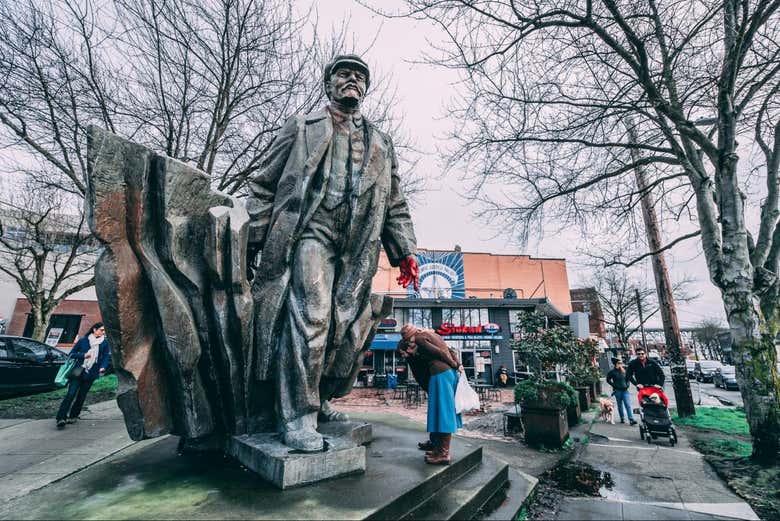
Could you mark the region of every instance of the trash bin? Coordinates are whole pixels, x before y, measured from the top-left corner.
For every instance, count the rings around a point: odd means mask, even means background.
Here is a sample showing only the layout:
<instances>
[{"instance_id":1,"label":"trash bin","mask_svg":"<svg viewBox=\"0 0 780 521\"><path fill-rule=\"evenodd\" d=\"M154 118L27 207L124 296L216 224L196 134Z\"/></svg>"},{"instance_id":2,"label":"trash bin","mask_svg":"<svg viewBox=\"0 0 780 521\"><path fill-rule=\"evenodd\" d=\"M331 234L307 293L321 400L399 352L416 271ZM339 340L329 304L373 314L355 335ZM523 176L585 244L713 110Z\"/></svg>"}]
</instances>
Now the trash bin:
<instances>
[{"instance_id":1,"label":"trash bin","mask_svg":"<svg viewBox=\"0 0 780 521\"><path fill-rule=\"evenodd\" d=\"M393 374L388 374L387 377L387 388L390 389L394 389L396 388L398 383L398 379L397 375Z\"/></svg>"}]
</instances>

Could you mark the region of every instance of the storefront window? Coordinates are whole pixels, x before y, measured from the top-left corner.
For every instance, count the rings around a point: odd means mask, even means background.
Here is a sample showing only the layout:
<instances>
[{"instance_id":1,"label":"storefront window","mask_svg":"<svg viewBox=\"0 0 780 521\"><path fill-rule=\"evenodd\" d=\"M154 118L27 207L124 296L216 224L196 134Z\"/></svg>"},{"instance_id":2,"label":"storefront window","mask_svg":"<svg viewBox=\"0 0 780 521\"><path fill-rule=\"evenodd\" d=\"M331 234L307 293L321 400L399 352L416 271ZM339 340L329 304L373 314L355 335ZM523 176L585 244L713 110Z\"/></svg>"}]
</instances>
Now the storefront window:
<instances>
[{"instance_id":1,"label":"storefront window","mask_svg":"<svg viewBox=\"0 0 780 521\"><path fill-rule=\"evenodd\" d=\"M517 351L513 351L513 360L514 368L515 372L528 372L529 368L520 358Z\"/></svg>"},{"instance_id":2,"label":"storefront window","mask_svg":"<svg viewBox=\"0 0 780 521\"><path fill-rule=\"evenodd\" d=\"M487 308L444 308L442 311L442 322L447 322L457 325L476 326L489 323L489 316Z\"/></svg>"},{"instance_id":3,"label":"storefront window","mask_svg":"<svg viewBox=\"0 0 780 521\"><path fill-rule=\"evenodd\" d=\"M385 350L373 351L373 371L375 375L387 375L394 374L398 377L398 382L406 382L409 377L409 372L407 363L404 359L397 355L395 351Z\"/></svg>"},{"instance_id":4,"label":"storefront window","mask_svg":"<svg viewBox=\"0 0 780 521\"><path fill-rule=\"evenodd\" d=\"M509 317L509 322L510 332L513 336L516 333L520 333L519 328L519 322L518 315L524 311L520 309L508 309Z\"/></svg>"},{"instance_id":5,"label":"storefront window","mask_svg":"<svg viewBox=\"0 0 780 521\"><path fill-rule=\"evenodd\" d=\"M447 340L446 343L452 348L460 353L461 363L469 380L476 381L489 384L493 382L492 357L491 353L492 345L490 341L472 340Z\"/></svg>"},{"instance_id":6,"label":"storefront window","mask_svg":"<svg viewBox=\"0 0 780 521\"><path fill-rule=\"evenodd\" d=\"M430 329L432 326L431 309L423 309L409 308L407 309L403 309L403 320L399 323L402 325L408 323L410 323L418 327Z\"/></svg>"}]
</instances>

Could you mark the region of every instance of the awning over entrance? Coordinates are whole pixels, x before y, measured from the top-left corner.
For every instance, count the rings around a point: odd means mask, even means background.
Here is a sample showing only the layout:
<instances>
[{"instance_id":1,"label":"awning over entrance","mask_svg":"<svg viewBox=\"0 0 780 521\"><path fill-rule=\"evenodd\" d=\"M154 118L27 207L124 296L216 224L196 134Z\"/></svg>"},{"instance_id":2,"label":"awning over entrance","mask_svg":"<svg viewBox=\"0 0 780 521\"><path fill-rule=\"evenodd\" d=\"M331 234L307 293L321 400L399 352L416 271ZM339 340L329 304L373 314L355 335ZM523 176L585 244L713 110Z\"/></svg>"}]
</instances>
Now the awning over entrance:
<instances>
[{"instance_id":1,"label":"awning over entrance","mask_svg":"<svg viewBox=\"0 0 780 521\"><path fill-rule=\"evenodd\" d=\"M373 340L370 347L371 350L395 350L399 341L401 340L401 333L377 333Z\"/></svg>"}]
</instances>

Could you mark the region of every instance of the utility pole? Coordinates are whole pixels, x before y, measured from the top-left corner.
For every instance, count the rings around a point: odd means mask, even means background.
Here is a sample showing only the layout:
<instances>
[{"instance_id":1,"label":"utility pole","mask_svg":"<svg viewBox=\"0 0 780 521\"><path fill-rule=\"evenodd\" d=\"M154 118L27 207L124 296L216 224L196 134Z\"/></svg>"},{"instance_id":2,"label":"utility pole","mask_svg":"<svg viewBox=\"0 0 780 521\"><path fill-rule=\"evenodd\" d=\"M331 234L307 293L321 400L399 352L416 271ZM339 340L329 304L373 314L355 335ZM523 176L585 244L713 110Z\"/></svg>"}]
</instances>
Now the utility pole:
<instances>
[{"instance_id":1,"label":"utility pole","mask_svg":"<svg viewBox=\"0 0 780 521\"><path fill-rule=\"evenodd\" d=\"M638 288L635 288L635 295L636 305L638 310L639 320L639 324L642 340L642 346L647 352L647 344L645 331L644 326L644 322L643 313L640 294Z\"/></svg>"},{"instance_id":2,"label":"utility pole","mask_svg":"<svg viewBox=\"0 0 780 521\"><path fill-rule=\"evenodd\" d=\"M678 416L683 417L695 415L695 408L685 361L681 352L682 342L670 278L662 249L663 245L653 196L648 184L644 166L634 166L637 188L641 193L640 200L649 249L654 253L651 257L667 349L670 355L670 365ZM626 125L629 137L629 141L633 144L638 142L635 128L632 121L628 120ZM632 159L637 162L642 158L638 149L632 147L631 152Z\"/></svg>"}]
</instances>

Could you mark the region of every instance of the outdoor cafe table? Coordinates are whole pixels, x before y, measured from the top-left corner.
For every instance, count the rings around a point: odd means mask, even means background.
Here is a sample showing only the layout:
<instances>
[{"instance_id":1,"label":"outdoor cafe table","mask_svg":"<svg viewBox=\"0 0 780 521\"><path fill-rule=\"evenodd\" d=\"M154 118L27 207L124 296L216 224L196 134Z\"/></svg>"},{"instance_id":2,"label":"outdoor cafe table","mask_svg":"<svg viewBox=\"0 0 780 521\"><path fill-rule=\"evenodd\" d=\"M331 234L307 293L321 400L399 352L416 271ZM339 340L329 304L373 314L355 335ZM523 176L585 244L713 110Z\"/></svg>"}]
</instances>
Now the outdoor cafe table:
<instances>
[{"instance_id":1,"label":"outdoor cafe table","mask_svg":"<svg viewBox=\"0 0 780 521\"><path fill-rule=\"evenodd\" d=\"M476 391L481 401L486 401L488 392L493 386L489 384L471 384L472 388Z\"/></svg>"}]
</instances>

